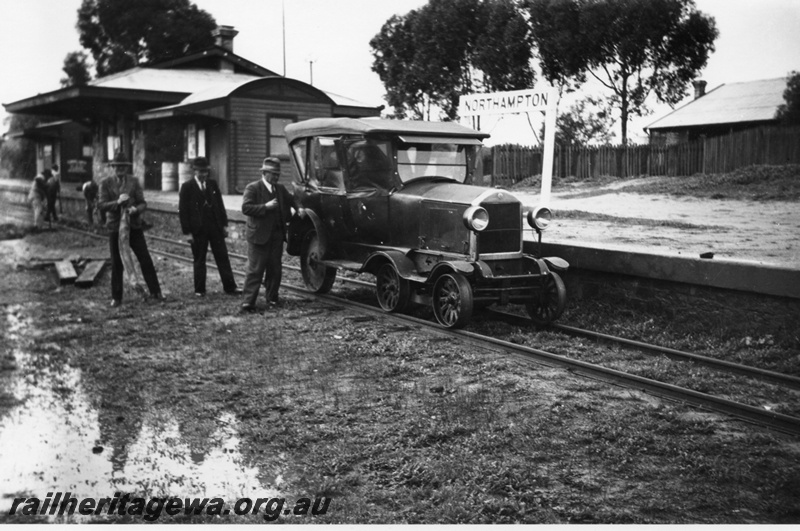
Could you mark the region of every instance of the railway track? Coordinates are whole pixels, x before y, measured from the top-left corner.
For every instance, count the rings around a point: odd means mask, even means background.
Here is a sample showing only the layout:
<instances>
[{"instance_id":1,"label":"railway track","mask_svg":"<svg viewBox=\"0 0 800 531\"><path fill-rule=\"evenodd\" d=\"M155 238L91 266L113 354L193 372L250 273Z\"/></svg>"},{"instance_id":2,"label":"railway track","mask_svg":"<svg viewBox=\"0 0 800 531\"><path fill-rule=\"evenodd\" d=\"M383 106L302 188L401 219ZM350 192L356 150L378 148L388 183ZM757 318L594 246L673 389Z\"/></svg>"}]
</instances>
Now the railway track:
<instances>
[{"instance_id":1,"label":"railway track","mask_svg":"<svg viewBox=\"0 0 800 531\"><path fill-rule=\"evenodd\" d=\"M643 391L659 397L684 403L709 411L723 414L793 435L800 435L800 418L733 400L716 396L597 364L579 360L571 357L464 330L452 330L444 329L430 321L409 315L399 314L388 314L377 307L354 300L330 295L312 294L299 285L284 283L282 288L307 298L321 300L331 304L348 307L363 313L381 316L385 319L435 330L440 335L467 343L476 348L498 351L524 361L560 367L584 376ZM717 370L752 378L766 380L792 392L800 388L800 379L793 376L631 340L560 324L554 324L551 329L574 336L580 336L669 357L673 359L702 364ZM493 311L492 315L509 322L530 327L530 321L509 313ZM148 233L149 240L174 247L189 248L188 243L154 235ZM161 249L151 245L151 252L179 261L191 263L190 257ZM372 288L373 284L359 279L338 277L337 281L358 286ZM106 239L104 236L61 225L66 229L94 238ZM246 256L230 252L231 258L246 261ZM287 269L299 272L299 267L285 263ZM244 277L244 272L235 268L233 273ZM7 211L3 215L10 217ZM214 267L213 261L208 265Z\"/></svg>"}]
</instances>

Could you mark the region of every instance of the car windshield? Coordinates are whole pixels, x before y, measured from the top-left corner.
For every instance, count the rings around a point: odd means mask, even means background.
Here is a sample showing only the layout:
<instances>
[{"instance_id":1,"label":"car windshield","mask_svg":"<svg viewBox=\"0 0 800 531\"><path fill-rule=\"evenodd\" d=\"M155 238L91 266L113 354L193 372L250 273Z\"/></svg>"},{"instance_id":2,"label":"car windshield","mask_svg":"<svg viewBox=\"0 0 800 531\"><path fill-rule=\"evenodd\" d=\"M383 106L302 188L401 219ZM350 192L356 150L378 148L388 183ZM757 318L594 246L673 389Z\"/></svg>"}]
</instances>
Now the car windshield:
<instances>
[{"instance_id":1,"label":"car windshield","mask_svg":"<svg viewBox=\"0 0 800 531\"><path fill-rule=\"evenodd\" d=\"M466 150L472 147L449 143L399 143L397 150L397 171L403 183L413 180L428 177L441 177L464 183L467 177L467 155Z\"/></svg>"}]
</instances>

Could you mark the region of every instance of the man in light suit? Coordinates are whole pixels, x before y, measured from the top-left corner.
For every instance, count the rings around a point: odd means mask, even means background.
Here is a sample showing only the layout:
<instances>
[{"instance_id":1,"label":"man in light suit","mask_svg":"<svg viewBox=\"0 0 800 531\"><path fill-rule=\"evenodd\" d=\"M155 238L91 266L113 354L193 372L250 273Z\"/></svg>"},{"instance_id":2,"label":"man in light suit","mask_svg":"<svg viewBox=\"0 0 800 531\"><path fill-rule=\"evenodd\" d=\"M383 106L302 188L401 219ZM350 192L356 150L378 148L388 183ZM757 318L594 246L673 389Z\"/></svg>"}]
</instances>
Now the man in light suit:
<instances>
[{"instance_id":1,"label":"man in light suit","mask_svg":"<svg viewBox=\"0 0 800 531\"><path fill-rule=\"evenodd\" d=\"M196 157L192 163L194 178L183 183L179 192L179 214L182 232L186 235L191 235L191 246L193 257L194 289L196 297L203 297L206 292L206 279L207 275L206 258L209 244L218 269L225 293L233 295L241 293L237 285L232 272L226 242L228 220L221 193L215 180L209 179L210 167L208 160L204 157Z\"/></svg>"},{"instance_id":2,"label":"man in light suit","mask_svg":"<svg viewBox=\"0 0 800 531\"><path fill-rule=\"evenodd\" d=\"M243 194L242 213L247 216L246 237L248 244L248 259L247 274L243 291L243 302L239 312L255 312L258 293L262 280L265 286L268 309L278 306L278 293L281 281L283 245L286 237L286 226L291 216L293 198L283 185L277 183L280 177L280 160L273 157L264 158L261 169L262 178L247 185Z\"/></svg>"}]
</instances>

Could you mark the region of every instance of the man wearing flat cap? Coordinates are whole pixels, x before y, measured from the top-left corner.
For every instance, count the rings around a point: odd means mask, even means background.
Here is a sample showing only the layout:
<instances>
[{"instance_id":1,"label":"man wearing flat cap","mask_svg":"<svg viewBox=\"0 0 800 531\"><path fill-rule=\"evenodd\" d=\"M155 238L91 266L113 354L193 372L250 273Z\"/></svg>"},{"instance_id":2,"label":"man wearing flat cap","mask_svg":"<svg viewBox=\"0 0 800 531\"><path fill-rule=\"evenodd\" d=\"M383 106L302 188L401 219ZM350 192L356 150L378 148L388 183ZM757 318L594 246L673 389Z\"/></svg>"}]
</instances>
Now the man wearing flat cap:
<instances>
[{"instance_id":1,"label":"man wearing flat cap","mask_svg":"<svg viewBox=\"0 0 800 531\"><path fill-rule=\"evenodd\" d=\"M142 275L153 300L164 301L154 264L146 244L142 214L147 207L142 187L137 179L129 173L132 165L123 153L119 152L110 163L115 174L102 180L99 187L98 209L106 214L106 225L109 230L109 240L112 270L111 277L112 307L118 307L122 303L123 291L123 275L124 269L120 246L120 227L122 218L126 217L129 232L127 236L130 248L140 264Z\"/></svg>"},{"instance_id":2,"label":"man wearing flat cap","mask_svg":"<svg viewBox=\"0 0 800 531\"><path fill-rule=\"evenodd\" d=\"M198 297L203 297L206 292L206 279L207 275L206 258L209 244L218 269L225 293L233 295L241 293L236 283L231 267L226 242L228 218L217 182L209 178L210 166L206 157L197 157L192 162L194 178L183 183L179 192L179 217L183 234L191 236L191 246L193 257L194 293Z\"/></svg>"},{"instance_id":3,"label":"man wearing flat cap","mask_svg":"<svg viewBox=\"0 0 800 531\"><path fill-rule=\"evenodd\" d=\"M280 160L274 157L264 158L261 169L262 178L247 185L243 194L242 213L247 216L246 237L248 244L248 259L247 274L243 290L243 301L240 312L255 312L258 292L263 281L265 286L268 309L276 307L279 301L278 296L282 272L282 258L283 246L286 236L286 226L291 216L293 198L283 185L277 183L280 177Z\"/></svg>"}]
</instances>

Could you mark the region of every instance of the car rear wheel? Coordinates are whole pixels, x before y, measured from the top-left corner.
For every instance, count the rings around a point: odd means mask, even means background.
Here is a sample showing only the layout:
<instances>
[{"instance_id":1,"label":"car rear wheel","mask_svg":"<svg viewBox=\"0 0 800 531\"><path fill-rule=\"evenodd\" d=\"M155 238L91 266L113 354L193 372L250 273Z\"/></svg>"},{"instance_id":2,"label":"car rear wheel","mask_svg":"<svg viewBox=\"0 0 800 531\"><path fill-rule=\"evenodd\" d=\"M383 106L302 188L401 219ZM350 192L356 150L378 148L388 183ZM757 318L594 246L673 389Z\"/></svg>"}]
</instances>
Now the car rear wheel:
<instances>
[{"instance_id":1,"label":"car rear wheel","mask_svg":"<svg viewBox=\"0 0 800 531\"><path fill-rule=\"evenodd\" d=\"M395 266L391 263L386 263L379 268L376 277L376 293L379 304L384 311L391 312L403 312L408 306L410 299L411 290L409 281L400 276Z\"/></svg>"},{"instance_id":2,"label":"car rear wheel","mask_svg":"<svg viewBox=\"0 0 800 531\"><path fill-rule=\"evenodd\" d=\"M333 285L336 275L336 269L324 265L321 261L323 257L323 251L320 245L320 241L316 231L312 230L306 235L301 256L301 270L304 283L309 290L316 293L327 293Z\"/></svg>"},{"instance_id":3,"label":"car rear wheel","mask_svg":"<svg viewBox=\"0 0 800 531\"><path fill-rule=\"evenodd\" d=\"M443 275L436 280L433 288L432 305L436 320L443 326L449 328L460 328L466 325L471 318L473 311L473 296L472 287L464 276L458 273L449 273Z\"/></svg>"},{"instance_id":4,"label":"car rear wheel","mask_svg":"<svg viewBox=\"0 0 800 531\"><path fill-rule=\"evenodd\" d=\"M532 301L526 305L526 309L529 315L535 324L542 326L550 323L555 320L563 313L566 303L566 290L563 282L559 275L554 272L549 272L551 273L542 279L541 291L535 295Z\"/></svg>"}]
</instances>

